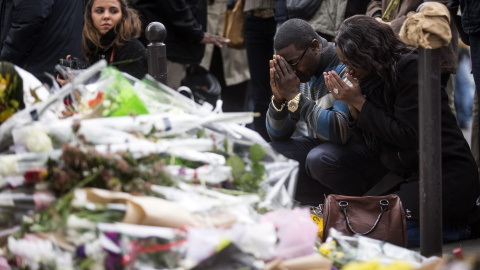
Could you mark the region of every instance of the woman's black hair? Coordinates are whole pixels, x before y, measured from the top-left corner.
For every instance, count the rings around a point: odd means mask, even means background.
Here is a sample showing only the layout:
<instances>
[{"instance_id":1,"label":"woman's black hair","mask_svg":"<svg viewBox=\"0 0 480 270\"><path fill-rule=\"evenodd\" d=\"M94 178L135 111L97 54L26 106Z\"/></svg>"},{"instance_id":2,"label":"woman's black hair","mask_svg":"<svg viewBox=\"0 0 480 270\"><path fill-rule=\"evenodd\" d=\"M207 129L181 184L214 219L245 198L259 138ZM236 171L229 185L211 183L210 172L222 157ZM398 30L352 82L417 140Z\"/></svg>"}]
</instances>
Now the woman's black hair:
<instances>
[{"instance_id":1,"label":"woman's black hair","mask_svg":"<svg viewBox=\"0 0 480 270\"><path fill-rule=\"evenodd\" d=\"M340 27L335 39L336 44L345 57L354 68L363 69L363 70L371 68L371 71L379 75L385 82L386 89L394 89L396 82L396 63L402 55L405 55L413 52L414 48L403 43L395 34L390 26L384 23L378 22L374 18L363 15L356 15L345 20Z\"/></svg>"}]
</instances>

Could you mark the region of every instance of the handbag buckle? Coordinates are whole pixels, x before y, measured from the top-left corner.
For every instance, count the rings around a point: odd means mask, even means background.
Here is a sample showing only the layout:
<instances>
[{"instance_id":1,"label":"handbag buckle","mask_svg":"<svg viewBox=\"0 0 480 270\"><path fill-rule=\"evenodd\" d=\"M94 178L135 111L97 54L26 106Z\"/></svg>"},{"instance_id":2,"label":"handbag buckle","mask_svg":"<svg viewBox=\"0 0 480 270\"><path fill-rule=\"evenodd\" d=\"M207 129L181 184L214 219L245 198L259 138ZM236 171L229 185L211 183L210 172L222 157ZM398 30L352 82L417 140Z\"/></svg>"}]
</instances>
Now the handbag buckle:
<instances>
[{"instance_id":1,"label":"handbag buckle","mask_svg":"<svg viewBox=\"0 0 480 270\"><path fill-rule=\"evenodd\" d=\"M388 210L389 201L386 199L382 199L380 202L381 211L383 212L384 211Z\"/></svg>"},{"instance_id":2,"label":"handbag buckle","mask_svg":"<svg viewBox=\"0 0 480 270\"><path fill-rule=\"evenodd\" d=\"M341 201L339 202L339 206L342 210L346 210L348 206L348 202L346 201Z\"/></svg>"}]
</instances>

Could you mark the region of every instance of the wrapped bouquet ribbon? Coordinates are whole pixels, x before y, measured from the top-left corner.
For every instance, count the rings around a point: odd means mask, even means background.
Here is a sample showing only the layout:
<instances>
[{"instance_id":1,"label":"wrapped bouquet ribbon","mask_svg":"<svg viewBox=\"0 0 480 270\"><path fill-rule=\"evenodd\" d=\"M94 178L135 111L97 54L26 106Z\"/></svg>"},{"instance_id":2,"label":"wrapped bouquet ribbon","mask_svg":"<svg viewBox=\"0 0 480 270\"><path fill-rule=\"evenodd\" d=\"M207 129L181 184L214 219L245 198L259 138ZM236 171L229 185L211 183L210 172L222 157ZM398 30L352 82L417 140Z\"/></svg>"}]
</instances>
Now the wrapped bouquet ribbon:
<instances>
[{"instance_id":1,"label":"wrapped bouquet ribbon","mask_svg":"<svg viewBox=\"0 0 480 270\"><path fill-rule=\"evenodd\" d=\"M402 41L410 45L417 46L421 46L427 49L436 49L448 45L452 37L450 26L450 14L445 5L437 2L430 2L427 4L420 6L419 12L410 12L407 16L407 18L401 28L399 35Z\"/></svg>"}]
</instances>

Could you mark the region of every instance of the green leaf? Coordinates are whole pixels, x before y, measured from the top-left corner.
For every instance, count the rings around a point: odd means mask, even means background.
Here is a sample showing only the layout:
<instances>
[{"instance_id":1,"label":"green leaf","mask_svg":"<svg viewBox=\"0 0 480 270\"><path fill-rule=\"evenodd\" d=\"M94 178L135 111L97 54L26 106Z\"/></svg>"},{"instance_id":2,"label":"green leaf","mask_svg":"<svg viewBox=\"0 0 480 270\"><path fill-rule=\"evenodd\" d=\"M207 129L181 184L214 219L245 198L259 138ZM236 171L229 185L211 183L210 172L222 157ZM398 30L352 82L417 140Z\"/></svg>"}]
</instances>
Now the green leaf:
<instances>
[{"instance_id":1,"label":"green leaf","mask_svg":"<svg viewBox=\"0 0 480 270\"><path fill-rule=\"evenodd\" d=\"M266 175L266 170L264 164L261 162L257 162L252 164L251 173L253 178L258 182L262 181Z\"/></svg>"},{"instance_id":2,"label":"green leaf","mask_svg":"<svg viewBox=\"0 0 480 270\"><path fill-rule=\"evenodd\" d=\"M255 144L250 147L250 158L253 163L261 161L265 155L265 151L263 147L262 146L258 144Z\"/></svg>"},{"instance_id":3,"label":"green leaf","mask_svg":"<svg viewBox=\"0 0 480 270\"><path fill-rule=\"evenodd\" d=\"M246 172L242 177L242 182L240 186L243 191L250 192L256 192L258 188L258 186L256 182L254 182L252 176L250 172Z\"/></svg>"},{"instance_id":4,"label":"green leaf","mask_svg":"<svg viewBox=\"0 0 480 270\"><path fill-rule=\"evenodd\" d=\"M90 267L91 266L95 264L95 260L91 258L87 258L87 259L82 260L79 266L79 269L89 269Z\"/></svg>"},{"instance_id":5,"label":"green leaf","mask_svg":"<svg viewBox=\"0 0 480 270\"><path fill-rule=\"evenodd\" d=\"M201 138L205 136L206 135L205 128L201 128L203 129L199 129L197 133L197 138Z\"/></svg>"},{"instance_id":6,"label":"green leaf","mask_svg":"<svg viewBox=\"0 0 480 270\"><path fill-rule=\"evenodd\" d=\"M232 174L235 180L236 179L240 179L242 175L245 170L245 164L242 159L239 156L233 155L227 159L226 165L231 167L232 169Z\"/></svg>"},{"instance_id":7,"label":"green leaf","mask_svg":"<svg viewBox=\"0 0 480 270\"><path fill-rule=\"evenodd\" d=\"M253 180L251 175L250 172L246 172L242 177L242 182L249 185L254 181L251 180Z\"/></svg>"}]
</instances>

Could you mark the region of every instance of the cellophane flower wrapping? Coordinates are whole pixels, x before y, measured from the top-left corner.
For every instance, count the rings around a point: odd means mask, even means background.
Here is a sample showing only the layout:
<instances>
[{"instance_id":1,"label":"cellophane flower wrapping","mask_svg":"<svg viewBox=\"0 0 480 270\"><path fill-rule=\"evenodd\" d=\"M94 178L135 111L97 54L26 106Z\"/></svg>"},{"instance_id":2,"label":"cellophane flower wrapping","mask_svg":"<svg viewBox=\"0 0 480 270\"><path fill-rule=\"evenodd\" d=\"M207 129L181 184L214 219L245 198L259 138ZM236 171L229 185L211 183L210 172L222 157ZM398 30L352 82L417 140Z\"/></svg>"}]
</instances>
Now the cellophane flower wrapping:
<instances>
[{"instance_id":1,"label":"cellophane flower wrapping","mask_svg":"<svg viewBox=\"0 0 480 270\"><path fill-rule=\"evenodd\" d=\"M330 227L329 236L325 242L320 245L319 252L326 257L332 259L335 266L339 269L416 269L438 260L435 256L428 258L421 256L418 252L401 247L386 242L359 235L347 236Z\"/></svg>"},{"instance_id":2,"label":"cellophane flower wrapping","mask_svg":"<svg viewBox=\"0 0 480 270\"><path fill-rule=\"evenodd\" d=\"M9 202L0 205L0 222L4 226L3 235L12 235L16 241L31 241L24 236L34 235L48 248L49 256L41 254L33 258L25 257L36 245L25 245L23 252L13 248L3 255L12 266L39 269L46 266L61 269L73 269L80 266L85 269L142 269L149 267L191 269L232 243L257 264L274 256L278 236L272 222L261 222L261 216L266 212L292 207L298 163L279 155L255 132L243 126L253 120L254 112L222 113L220 100L216 109L209 104L200 105L148 77L141 81L119 72L112 67L104 68L101 63L80 74L69 84L60 89L52 90L50 96L13 115L0 128L0 161L0 201ZM138 232L152 231L151 222L161 221L159 213L172 207L179 210L169 220L174 222L160 223L152 228L174 232L174 239L155 234L143 235ZM91 192L81 196L77 191L94 189L112 192L113 200L93 200ZM209 246L200 246L196 232L208 232L216 236ZM179 213L192 220L184 228L166 224L182 224ZM226 251L238 250L230 247L221 254L236 257Z\"/></svg>"}]
</instances>

